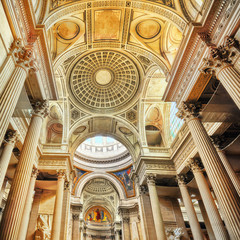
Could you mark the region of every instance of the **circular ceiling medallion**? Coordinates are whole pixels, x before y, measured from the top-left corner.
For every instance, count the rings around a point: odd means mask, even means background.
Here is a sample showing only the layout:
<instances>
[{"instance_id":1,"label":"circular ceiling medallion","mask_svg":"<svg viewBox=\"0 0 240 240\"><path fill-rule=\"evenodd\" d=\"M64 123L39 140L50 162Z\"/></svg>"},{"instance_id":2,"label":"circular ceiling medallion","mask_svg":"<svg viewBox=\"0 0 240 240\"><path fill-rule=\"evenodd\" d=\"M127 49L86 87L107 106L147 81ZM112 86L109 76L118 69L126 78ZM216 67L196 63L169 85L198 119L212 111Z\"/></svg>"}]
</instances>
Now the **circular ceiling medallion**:
<instances>
[{"instance_id":1,"label":"circular ceiling medallion","mask_svg":"<svg viewBox=\"0 0 240 240\"><path fill-rule=\"evenodd\" d=\"M96 72L95 77L96 82L102 86L108 85L111 82L112 78L112 74L110 70L104 69L100 69Z\"/></svg>"},{"instance_id":2,"label":"circular ceiling medallion","mask_svg":"<svg viewBox=\"0 0 240 240\"><path fill-rule=\"evenodd\" d=\"M137 24L136 29L136 31L140 37L147 39L150 39L155 37L160 33L161 27L159 23L157 21L153 20L149 19L151 20L145 20Z\"/></svg>"},{"instance_id":3,"label":"circular ceiling medallion","mask_svg":"<svg viewBox=\"0 0 240 240\"><path fill-rule=\"evenodd\" d=\"M70 21L66 21L62 23L57 27L58 35L65 40L71 40L77 36L80 31L80 27L75 23Z\"/></svg>"},{"instance_id":4,"label":"circular ceiling medallion","mask_svg":"<svg viewBox=\"0 0 240 240\"><path fill-rule=\"evenodd\" d=\"M125 55L114 51L98 51L96 52L90 53L79 60L74 66L70 75L70 90L77 102L91 111L108 111L119 110L119 107L129 102L135 95L139 86L139 78L138 71L132 60Z\"/></svg>"}]
</instances>

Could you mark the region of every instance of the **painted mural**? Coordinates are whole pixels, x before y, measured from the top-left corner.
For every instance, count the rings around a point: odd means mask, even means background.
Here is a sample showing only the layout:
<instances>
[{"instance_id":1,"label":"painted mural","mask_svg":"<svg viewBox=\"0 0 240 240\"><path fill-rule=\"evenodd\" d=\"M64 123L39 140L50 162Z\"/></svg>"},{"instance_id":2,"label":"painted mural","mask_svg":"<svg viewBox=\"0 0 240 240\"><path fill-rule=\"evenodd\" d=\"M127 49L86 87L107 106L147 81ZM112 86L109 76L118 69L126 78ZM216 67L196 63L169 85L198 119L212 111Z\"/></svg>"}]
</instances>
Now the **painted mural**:
<instances>
[{"instance_id":1,"label":"painted mural","mask_svg":"<svg viewBox=\"0 0 240 240\"><path fill-rule=\"evenodd\" d=\"M100 223L107 224L112 222L112 219L110 213L104 208L100 206L95 206L91 208L87 211L87 212L85 216L85 221L89 222L90 223Z\"/></svg>"},{"instance_id":2,"label":"painted mural","mask_svg":"<svg viewBox=\"0 0 240 240\"><path fill-rule=\"evenodd\" d=\"M72 191L74 195L75 191L75 190L78 183L81 178L85 175L89 173L91 173L82 169L80 169L76 167L76 176L73 181L73 184L72 188L73 190Z\"/></svg>"},{"instance_id":3,"label":"painted mural","mask_svg":"<svg viewBox=\"0 0 240 240\"><path fill-rule=\"evenodd\" d=\"M132 166L128 167L128 168L118 171L110 173L117 178L122 184L125 190L126 195L129 199L129 197L134 197L135 195L134 183L130 178L130 176L129 176L132 170Z\"/></svg>"}]
</instances>

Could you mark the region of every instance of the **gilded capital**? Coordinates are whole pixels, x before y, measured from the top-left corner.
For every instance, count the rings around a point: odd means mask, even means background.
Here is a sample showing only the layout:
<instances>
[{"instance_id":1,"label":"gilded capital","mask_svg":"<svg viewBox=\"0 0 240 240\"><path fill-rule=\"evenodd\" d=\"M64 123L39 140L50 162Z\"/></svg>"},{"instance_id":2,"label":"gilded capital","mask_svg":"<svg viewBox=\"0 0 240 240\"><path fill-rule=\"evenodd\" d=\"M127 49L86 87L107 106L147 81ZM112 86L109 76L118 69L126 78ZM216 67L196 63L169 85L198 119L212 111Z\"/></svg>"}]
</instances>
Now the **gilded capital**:
<instances>
[{"instance_id":1,"label":"gilded capital","mask_svg":"<svg viewBox=\"0 0 240 240\"><path fill-rule=\"evenodd\" d=\"M16 63L16 64L21 66L22 67L27 69L32 67L34 66L34 62L33 53L31 49L27 49L23 46L22 41L21 39L16 39L12 44L10 49L12 53L12 57L13 56Z\"/></svg>"},{"instance_id":2,"label":"gilded capital","mask_svg":"<svg viewBox=\"0 0 240 240\"><path fill-rule=\"evenodd\" d=\"M198 102L197 103L193 103L183 102L182 103L179 107L179 111L175 115L181 119L187 120L193 118L195 118L199 116L199 112L200 112L202 108L202 104Z\"/></svg>"},{"instance_id":3,"label":"gilded capital","mask_svg":"<svg viewBox=\"0 0 240 240\"><path fill-rule=\"evenodd\" d=\"M181 174L178 174L176 177L177 181L179 186L185 186L186 184L186 179L185 175Z\"/></svg>"},{"instance_id":4,"label":"gilded capital","mask_svg":"<svg viewBox=\"0 0 240 240\"><path fill-rule=\"evenodd\" d=\"M31 104L33 108L33 114L35 115L42 116L40 117L45 118L47 115L48 117L49 111L49 104L48 100L42 100L44 101L38 100L34 100L30 102L32 103Z\"/></svg>"},{"instance_id":5,"label":"gilded capital","mask_svg":"<svg viewBox=\"0 0 240 240\"><path fill-rule=\"evenodd\" d=\"M191 160L190 158L187 162L189 167L191 168L192 172L202 172L201 163L201 161L200 160L191 158Z\"/></svg>"},{"instance_id":6,"label":"gilded capital","mask_svg":"<svg viewBox=\"0 0 240 240\"><path fill-rule=\"evenodd\" d=\"M9 131L8 129L5 135L5 142L10 144L15 145L16 141L18 140L18 136L17 131L9 129Z\"/></svg>"}]
</instances>

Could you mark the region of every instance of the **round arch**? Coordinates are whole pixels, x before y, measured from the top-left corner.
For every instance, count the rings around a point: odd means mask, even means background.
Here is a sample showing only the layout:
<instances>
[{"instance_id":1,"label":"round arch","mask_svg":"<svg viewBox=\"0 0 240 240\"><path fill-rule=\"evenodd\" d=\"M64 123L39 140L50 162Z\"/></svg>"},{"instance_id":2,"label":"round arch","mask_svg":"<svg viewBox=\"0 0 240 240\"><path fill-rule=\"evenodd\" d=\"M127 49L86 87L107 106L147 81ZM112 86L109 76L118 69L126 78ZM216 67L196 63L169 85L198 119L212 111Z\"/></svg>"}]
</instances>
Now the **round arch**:
<instances>
[{"instance_id":1,"label":"round arch","mask_svg":"<svg viewBox=\"0 0 240 240\"><path fill-rule=\"evenodd\" d=\"M104 174L100 172L92 172L83 177L76 187L75 196L80 197L82 193L84 188L89 181L95 178L103 178L107 180L112 184L114 188L117 192L119 196L120 200L126 199L125 193L123 188L122 186L111 174L105 173Z\"/></svg>"},{"instance_id":2,"label":"round arch","mask_svg":"<svg viewBox=\"0 0 240 240\"><path fill-rule=\"evenodd\" d=\"M90 137L92 137L96 135L107 135L112 137L123 144L128 150L134 162L137 159L138 155L134 146L131 142L127 140L127 138L122 135L117 133L112 128L111 130L113 131L103 131L99 130L98 132L94 132L89 130L90 131L86 131L81 135L75 139L71 146L69 150L72 155L73 155L79 145L85 140ZM116 117L108 116L107 118L115 120L115 121L120 123L124 126L128 128L135 136L140 147L141 145L139 135L135 128L125 121ZM73 133L79 126L83 125L85 126L88 122L92 120L93 121L98 119L98 117L92 118L94 117L90 116L75 124L69 132L68 141L70 143L70 139Z\"/></svg>"}]
</instances>

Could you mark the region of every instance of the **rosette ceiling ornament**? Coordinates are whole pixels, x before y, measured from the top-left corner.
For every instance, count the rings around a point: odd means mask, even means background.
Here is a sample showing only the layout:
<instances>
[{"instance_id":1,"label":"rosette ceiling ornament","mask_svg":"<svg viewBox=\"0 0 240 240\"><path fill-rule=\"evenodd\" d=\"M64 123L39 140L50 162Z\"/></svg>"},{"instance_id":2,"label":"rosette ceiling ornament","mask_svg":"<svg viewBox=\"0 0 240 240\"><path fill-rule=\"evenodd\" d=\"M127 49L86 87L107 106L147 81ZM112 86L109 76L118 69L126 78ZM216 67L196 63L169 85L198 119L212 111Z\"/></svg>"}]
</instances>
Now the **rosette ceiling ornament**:
<instances>
[{"instance_id":1,"label":"rosette ceiling ornament","mask_svg":"<svg viewBox=\"0 0 240 240\"><path fill-rule=\"evenodd\" d=\"M69 80L69 91L72 98L75 103L86 110L103 113L110 112L115 112L121 110L127 104L133 101L139 91L140 85L139 72L134 62L126 55L118 52L105 50L107 51L98 51L89 53L76 62L70 73Z\"/></svg>"}]
</instances>

